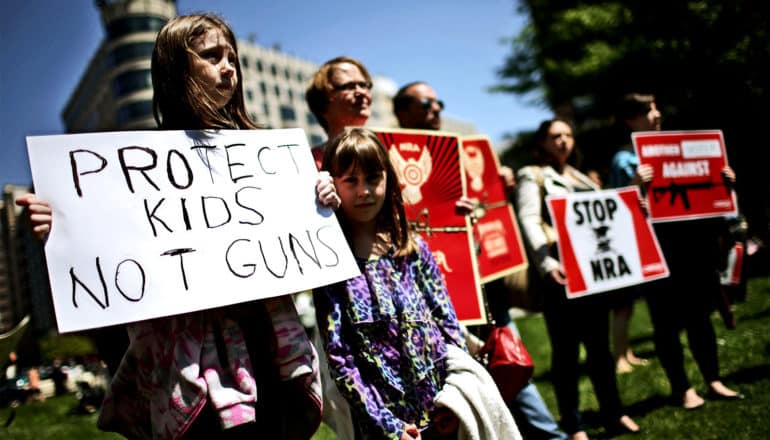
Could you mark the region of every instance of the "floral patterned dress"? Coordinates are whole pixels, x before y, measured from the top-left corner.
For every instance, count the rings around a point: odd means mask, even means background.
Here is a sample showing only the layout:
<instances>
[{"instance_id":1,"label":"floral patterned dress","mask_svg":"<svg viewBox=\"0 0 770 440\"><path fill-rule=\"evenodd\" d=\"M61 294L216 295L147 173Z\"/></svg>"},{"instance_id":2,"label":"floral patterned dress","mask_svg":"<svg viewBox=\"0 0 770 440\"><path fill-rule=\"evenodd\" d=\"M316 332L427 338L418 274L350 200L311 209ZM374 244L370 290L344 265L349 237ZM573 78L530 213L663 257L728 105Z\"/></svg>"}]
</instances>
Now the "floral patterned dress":
<instances>
[{"instance_id":1,"label":"floral patterned dress","mask_svg":"<svg viewBox=\"0 0 770 440\"><path fill-rule=\"evenodd\" d=\"M434 409L433 398L443 386L446 376L445 357L448 343L467 349L455 311L450 301L442 276L426 243L416 236L417 251L402 257L396 257L392 251L376 259L359 262L362 274L345 282L326 287L314 292L319 327L323 333L331 373L340 391L350 404L353 415L364 438L399 439L407 423L415 423L420 429L428 425L430 412Z\"/></svg>"}]
</instances>

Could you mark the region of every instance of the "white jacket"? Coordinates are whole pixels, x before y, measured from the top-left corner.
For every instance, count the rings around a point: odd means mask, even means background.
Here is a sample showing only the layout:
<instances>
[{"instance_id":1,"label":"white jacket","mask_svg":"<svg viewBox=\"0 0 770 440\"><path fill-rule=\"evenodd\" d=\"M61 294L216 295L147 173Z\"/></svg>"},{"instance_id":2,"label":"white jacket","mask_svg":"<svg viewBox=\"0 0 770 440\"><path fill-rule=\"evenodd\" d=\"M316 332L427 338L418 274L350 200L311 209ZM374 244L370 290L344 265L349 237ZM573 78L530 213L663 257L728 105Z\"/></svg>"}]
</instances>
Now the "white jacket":
<instances>
[{"instance_id":1,"label":"white jacket","mask_svg":"<svg viewBox=\"0 0 770 440\"><path fill-rule=\"evenodd\" d=\"M577 185L560 174L550 166L530 166L519 169L517 175L516 198L516 211L522 230L525 242L530 250L533 259L531 263L537 265L539 273L543 276L553 270L560 268L560 262L551 256L547 238L543 230L542 223L552 224L545 205L545 195L561 195L571 193L577 190L599 190L598 186L586 176L571 166L566 165L564 172L581 184Z\"/></svg>"},{"instance_id":2,"label":"white jacket","mask_svg":"<svg viewBox=\"0 0 770 440\"><path fill-rule=\"evenodd\" d=\"M446 361L448 373L444 386L434 399L437 406L449 408L457 417L459 422L458 440L522 440L521 435L510 412L502 398L494 381L485 368L466 352L458 347L448 344Z\"/></svg>"}]
</instances>

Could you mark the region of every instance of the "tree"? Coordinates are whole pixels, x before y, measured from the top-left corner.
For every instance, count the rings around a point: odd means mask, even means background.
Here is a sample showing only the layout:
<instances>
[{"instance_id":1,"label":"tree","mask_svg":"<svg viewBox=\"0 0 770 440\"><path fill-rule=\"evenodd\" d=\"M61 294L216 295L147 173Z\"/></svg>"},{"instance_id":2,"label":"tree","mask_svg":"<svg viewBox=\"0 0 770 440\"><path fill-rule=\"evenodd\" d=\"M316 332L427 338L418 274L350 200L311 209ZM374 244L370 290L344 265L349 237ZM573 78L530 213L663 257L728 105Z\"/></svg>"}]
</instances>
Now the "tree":
<instances>
[{"instance_id":1,"label":"tree","mask_svg":"<svg viewBox=\"0 0 770 440\"><path fill-rule=\"evenodd\" d=\"M610 124L612 109L620 96L631 91L654 94L664 114L664 129L720 129L724 130L730 163L736 169L741 206L755 228L766 233L770 208L770 38L770 6L766 0L702 0L698 1L656 0L604 1L592 0L520 0L519 11L529 15L529 23L512 41L511 52L498 72L501 82L495 90L519 94L539 93L542 100L558 114L573 119L578 127L578 138L589 165L601 167L609 162L608 156L617 145L607 145L601 133Z\"/></svg>"}]
</instances>

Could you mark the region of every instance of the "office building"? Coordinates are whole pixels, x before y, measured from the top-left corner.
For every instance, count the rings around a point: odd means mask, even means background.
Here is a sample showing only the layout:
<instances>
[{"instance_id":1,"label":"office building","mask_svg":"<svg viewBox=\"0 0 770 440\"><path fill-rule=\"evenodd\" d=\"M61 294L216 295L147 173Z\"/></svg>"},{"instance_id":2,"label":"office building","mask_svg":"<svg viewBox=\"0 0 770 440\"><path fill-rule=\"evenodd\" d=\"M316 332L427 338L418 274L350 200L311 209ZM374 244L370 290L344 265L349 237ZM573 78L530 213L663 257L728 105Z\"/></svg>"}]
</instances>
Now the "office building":
<instances>
[{"instance_id":1,"label":"office building","mask_svg":"<svg viewBox=\"0 0 770 440\"><path fill-rule=\"evenodd\" d=\"M156 34L166 21L176 15L176 2L172 0L97 0L106 34L62 112L62 117L67 133L120 130L151 129L156 126L152 113L152 88L150 70L150 61ZM308 82L319 65L282 52L276 48L266 48L247 40L239 40L238 44L246 109L251 119L266 128L304 128L311 146L325 141L325 133L309 110L304 97ZM374 76L372 95L372 112L367 125L374 127L396 127L397 123L392 113L391 97L396 93L397 85L388 78ZM475 131L474 126L444 117L446 129L455 128L464 134Z\"/></svg>"}]
</instances>

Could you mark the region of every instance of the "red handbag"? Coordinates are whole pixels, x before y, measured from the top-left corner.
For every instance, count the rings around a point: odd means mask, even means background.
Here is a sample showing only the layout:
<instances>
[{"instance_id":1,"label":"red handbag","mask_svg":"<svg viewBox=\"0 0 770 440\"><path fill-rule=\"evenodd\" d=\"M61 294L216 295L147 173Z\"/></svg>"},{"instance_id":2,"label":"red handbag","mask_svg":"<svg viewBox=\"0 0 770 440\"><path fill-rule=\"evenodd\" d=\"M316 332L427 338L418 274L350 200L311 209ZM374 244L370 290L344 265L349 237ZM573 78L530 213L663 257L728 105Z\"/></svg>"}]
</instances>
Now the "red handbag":
<instances>
[{"instance_id":1,"label":"red handbag","mask_svg":"<svg viewBox=\"0 0 770 440\"><path fill-rule=\"evenodd\" d=\"M528 382L532 375L534 366L531 358L520 338L507 326L493 328L490 333L485 344L479 353L487 369L494 380L505 402L511 402Z\"/></svg>"}]
</instances>

